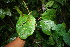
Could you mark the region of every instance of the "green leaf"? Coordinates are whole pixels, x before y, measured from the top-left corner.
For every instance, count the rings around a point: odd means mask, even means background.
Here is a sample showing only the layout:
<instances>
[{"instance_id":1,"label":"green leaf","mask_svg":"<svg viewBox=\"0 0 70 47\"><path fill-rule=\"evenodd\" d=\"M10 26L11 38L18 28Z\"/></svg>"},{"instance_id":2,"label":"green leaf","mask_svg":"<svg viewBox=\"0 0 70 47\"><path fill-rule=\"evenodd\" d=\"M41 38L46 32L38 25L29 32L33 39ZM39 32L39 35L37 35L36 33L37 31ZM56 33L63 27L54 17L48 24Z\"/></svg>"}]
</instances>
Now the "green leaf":
<instances>
[{"instance_id":1,"label":"green leaf","mask_svg":"<svg viewBox=\"0 0 70 47\"><path fill-rule=\"evenodd\" d=\"M70 30L69 28L68 34L70 34Z\"/></svg>"},{"instance_id":2,"label":"green leaf","mask_svg":"<svg viewBox=\"0 0 70 47\"><path fill-rule=\"evenodd\" d=\"M54 40L56 44L56 47L63 47L64 44L63 43L62 38L60 38L59 34L55 32L54 31L53 35L52 35Z\"/></svg>"},{"instance_id":3,"label":"green leaf","mask_svg":"<svg viewBox=\"0 0 70 47\"><path fill-rule=\"evenodd\" d=\"M70 46L70 36L67 32L66 34L64 34L63 38L64 42Z\"/></svg>"},{"instance_id":4,"label":"green leaf","mask_svg":"<svg viewBox=\"0 0 70 47\"><path fill-rule=\"evenodd\" d=\"M15 6L15 8L20 15L22 15L22 13L19 8L20 7Z\"/></svg>"},{"instance_id":5,"label":"green leaf","mask_svg":"<svg viewBox=\"0 0 70 47\"><path fill-rule=\"evenodd\" d=\"M60 36L63 36L66 32L65 28L66 28L65 24L63 23L61 24L56 25L55 30Z\"/></svg>"},{"instance_id":6,"label":"green leaf","mask_svg":"<svg viewBox=\"0 0 70 47\"><path fill-rule=\"evenodd\" d=\"M36 37L39 41L40 39L41 41L42 37L38 31L36 31Z\"/></svg>"},{"instance_id":7,"label":"green leaf","mask_svg":"<svg viewBox=\"0 0 70 47\"><path fill-rule=\"evenodd\" d=\"M0 14L0 18L3 19L5 16L5 14Z\"/></svg>"},{"instance_id":8,"label":"green leaf","mask_svg":"<svg viewBox=\"0 0 70 47\"><path fill-rule=\"evenodd\" d=\"M59 9L61 7L59 5L55 3L54 5L53 3L53 8L55 8Z\"/></svg>"},{"instance_id":9,"label":"green leaf","mask_svg":"<svg viewBox=\"0 0 70 47\"><path fill-rule=\"evenodd\" d=\"M38 44L34 44L34 47L38 47Z\"/></svg>"},{"instance_id":10,"label":"green leaf","mask_svg":"<svg viewBox=\"0 0 70 47\"><path fill-rule=\"evenodd\" d=\"M48 40L43 40L42 43L42 47L49 47L49 45L47 43Z\"/></svg>"},{"instance_id":11,"label":"green leaf","mask_svg":"<svg viewBox=\"0 0 70 47\"><path fill-rule=\"evenodd\" d=\"M50 36L48 41L47 44L54 45L55 43L52 37Z\"/></svg>"},{"instance_id":12,"label":"green leaf","mask_svg":"<svg viewBox=\"0 0 70 47\"><path fill-rule=\"evenodd\" d=\"M66 4L66 0L54 0L62 4L63 6L65 2Z\"/></svg>"},{"instance_id":13,"label":"green leaf","mask_svg":"<svg viewBox=\"0 0 70 47\"><path fill-rule=\"evenodd\" d=\"M0 9L0 17L2 20L5 16L5 13L3 9Z\"/></svg>"},{"instance_id":14,"label":"green leaf","mask_svg":"<svg viewBox=\"0 0 70 47\"><path fill-rule=\"evenodd\" d=\"M0 17L2 20L5 16L6 15L12 16L11 15L11 13L9 8L5 8L7 9L0 9Z\"/></svg>"},{"instance_id":15,"label":"green leaf","mask_svg":"<svg viewBox=\"0 0 70 47\"><path fill-rule=\"evenodd\" d=\"M13 33L15 34L12 34L6 42L9 43L13 41L15 38L16 40L17 35L18 37L17 33Z\"/></svg>"},{"instance_id":16,"label":"green leaf","mask_svg":"<svg viewBox=\"0 0 70 47\"><path fill-rule=\"evenodd\" d=\"M31 12L31 16L32 14L35 18L39 16L39 13L35 10Z\"/></svg>"},{"instance_id":17,"label":"green leaf","mask_svg":"<svg viewBox=\"0 0 70 47\"><path fill-rule=\"evenodd\" d=\"M46 8L49 7L51 7L54 3L54 1L50 1L46 4Z\"/></svg>"},{"instance_id":18,"label":"green leaf","mask_svg":"<svg viewBox=\"0 0 70 47\"><path fill-rule=\"evenodd\" d=\"M7 41L6 39L4 43L4 40L2 43L2 47L3 47L14 40L18 37L17 33L15 33L9 36L8 37Z\"/></svg>"},{"instance_id":19,"label":"green leaf","mask_svg":"<svg viewBox=\"0 0 70 47\"><path fill-rule=\"evenodd\" d=\"M42 28L42 30L45 34L50 35L51 33L51 29L56 26L54 23L54 21L49 20L45 19L40 21L40 25Z\"/></svg>"},{"instance_id":20,"label":"green leaf","mask_svg":"<svg viewBox=\"0 0 70 47\"><path fill-rule=\"evenodd\" d=\"M12 15L11 12L9 8L7 8L4 10L6 14L7 15L11 16Z\"/></svg>"},{"instance_id":21,"label":"green leaf","mask_svg":"<svg viewBox=\"0 0 70 47\"><path fill-rule=\"evenodd\" d=\"M6 25L2 25L4 26L0 26L0 30L4 28Z\"/></svg>"},{"instance_id":22,"label":"green leaf","mask_svg":"<svg viewBox=\"0 0 70 47\"><path fill-rule=\"evenodd\" d=\"M45 0L40 0L42 3L43 5L45 2Z\"/></svg>"},{"instance_id":23,"label":"green leaf","mask_svg":"<svg viewBox=\"0 0 70 47\"><path fill-rule=\"evenodd\" d=\"M54 20L53 19L55 18L56 10L54 9L47 9L42 15L42 19Z\"/></svg>"},{"instance_id":24,"label":"green leaf","mask_svg":"<svg viewBox=\"0 0 70 47\"><path fill-rule=\"evenodd\" d=\"M53 34L53 38L56 42L58 40L59 36L55 31Z\"/></svg>"},{"instance_id":25,"label":"green leaf","mask_svg":"<svg viewBox=\"0 0 70 47\"><path fill-rule=\"evenodd\" d=\"M25 39L29 36L32 35L35 29L35 22L36 24L35 18L31 15L25 15L24 13L24 16L20 16L18 22L17 20L16 28L18 35L21 39Z\"/></svg>"}]
</instances>

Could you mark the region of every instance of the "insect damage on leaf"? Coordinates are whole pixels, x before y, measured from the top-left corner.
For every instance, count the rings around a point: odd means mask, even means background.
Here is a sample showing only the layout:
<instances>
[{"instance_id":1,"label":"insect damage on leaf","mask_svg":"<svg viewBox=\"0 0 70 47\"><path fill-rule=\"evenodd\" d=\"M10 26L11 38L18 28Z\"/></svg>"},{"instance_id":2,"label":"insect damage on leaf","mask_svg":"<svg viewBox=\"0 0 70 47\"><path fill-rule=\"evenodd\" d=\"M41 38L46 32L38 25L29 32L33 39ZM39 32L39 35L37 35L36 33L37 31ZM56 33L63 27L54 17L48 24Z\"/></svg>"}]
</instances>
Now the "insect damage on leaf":
<instances>
[{"instance_id":1,"label":"insect damage on leaf","mask_svg":"<svg viewBox=\"0 0 70 47\"><path fill-rule=\"evenodd\" d=\"M40 21L40 25L42 28L42 30L45 34L50 35L51 33L51 28L53 30L54 27L55 29L56 24L54 23L55 22L50 20L44 19Z\"/></svg>"},{"instance_id":2,"label":"insect damage on leaf","mask_svg":"<svg viewBox=\"0 0 70 47\"><path fill-rule=\"evenodd\" d=\"M36 23L35 19L32 15L28 15L24 14L24 16L20 16L18 22L17 20L16 28L18 35L21 39L25 39L29 36L32 35L35 29L35 23Z\"/></svg>"}]
</instances>

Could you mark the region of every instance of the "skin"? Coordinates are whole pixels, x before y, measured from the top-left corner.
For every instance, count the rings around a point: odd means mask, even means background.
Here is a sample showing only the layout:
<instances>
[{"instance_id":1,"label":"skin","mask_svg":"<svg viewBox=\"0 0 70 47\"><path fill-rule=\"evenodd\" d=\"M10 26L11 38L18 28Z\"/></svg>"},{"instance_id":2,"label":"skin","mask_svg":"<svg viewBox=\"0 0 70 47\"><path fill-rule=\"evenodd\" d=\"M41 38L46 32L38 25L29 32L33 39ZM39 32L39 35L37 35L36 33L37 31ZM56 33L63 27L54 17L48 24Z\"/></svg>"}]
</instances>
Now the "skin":
<instances>
[{"instance_id":1,"label":"skin","mask_svg":"<svg viewBox=\"0 0 70 47\"><path fill-rule=\"evenodd\" d=\"M20 39L18 36L16 39L5 46L3 47L24 47L25 43L25 41Z\"/></svg>"}]
</instances>

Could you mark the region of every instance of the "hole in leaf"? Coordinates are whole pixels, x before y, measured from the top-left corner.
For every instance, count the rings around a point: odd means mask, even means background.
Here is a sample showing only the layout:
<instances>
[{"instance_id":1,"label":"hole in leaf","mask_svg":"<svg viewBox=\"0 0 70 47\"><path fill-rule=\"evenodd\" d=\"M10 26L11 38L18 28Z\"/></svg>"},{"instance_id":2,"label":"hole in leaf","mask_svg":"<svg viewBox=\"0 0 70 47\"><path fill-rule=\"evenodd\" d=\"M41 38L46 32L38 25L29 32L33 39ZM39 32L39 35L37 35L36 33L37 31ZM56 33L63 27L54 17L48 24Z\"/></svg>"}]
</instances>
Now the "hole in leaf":
<instances>
[{"instance_id":1,"label":"hole in leaf","mask_svg":"<svg viewBox=\"0 0 70 47\"><path fill-rule=\"evenodd\" d=\"M49 8L49 5L48 6Z\"/></svg>"}]
</instances>

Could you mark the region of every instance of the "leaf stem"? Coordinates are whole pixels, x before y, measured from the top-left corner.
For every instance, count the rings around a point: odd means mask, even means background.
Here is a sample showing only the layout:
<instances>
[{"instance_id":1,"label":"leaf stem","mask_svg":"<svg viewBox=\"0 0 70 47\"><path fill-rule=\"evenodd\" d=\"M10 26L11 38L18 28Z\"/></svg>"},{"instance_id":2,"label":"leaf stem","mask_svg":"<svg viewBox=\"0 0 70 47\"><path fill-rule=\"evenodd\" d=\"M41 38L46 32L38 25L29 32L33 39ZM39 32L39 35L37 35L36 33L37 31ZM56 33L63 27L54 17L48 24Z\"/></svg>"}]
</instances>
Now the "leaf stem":
<instances>
[{"instance_id":1,"label":"leaf stem","mask_svg":"<svg viewBox=\"0 0 70 47\"><path fill-rule=\"evenodd\" d=\"M26 1L23 1L25 9L26 8L28 12L29 14L30 12L25 2Z\"/></svg>"}]
</instances>

